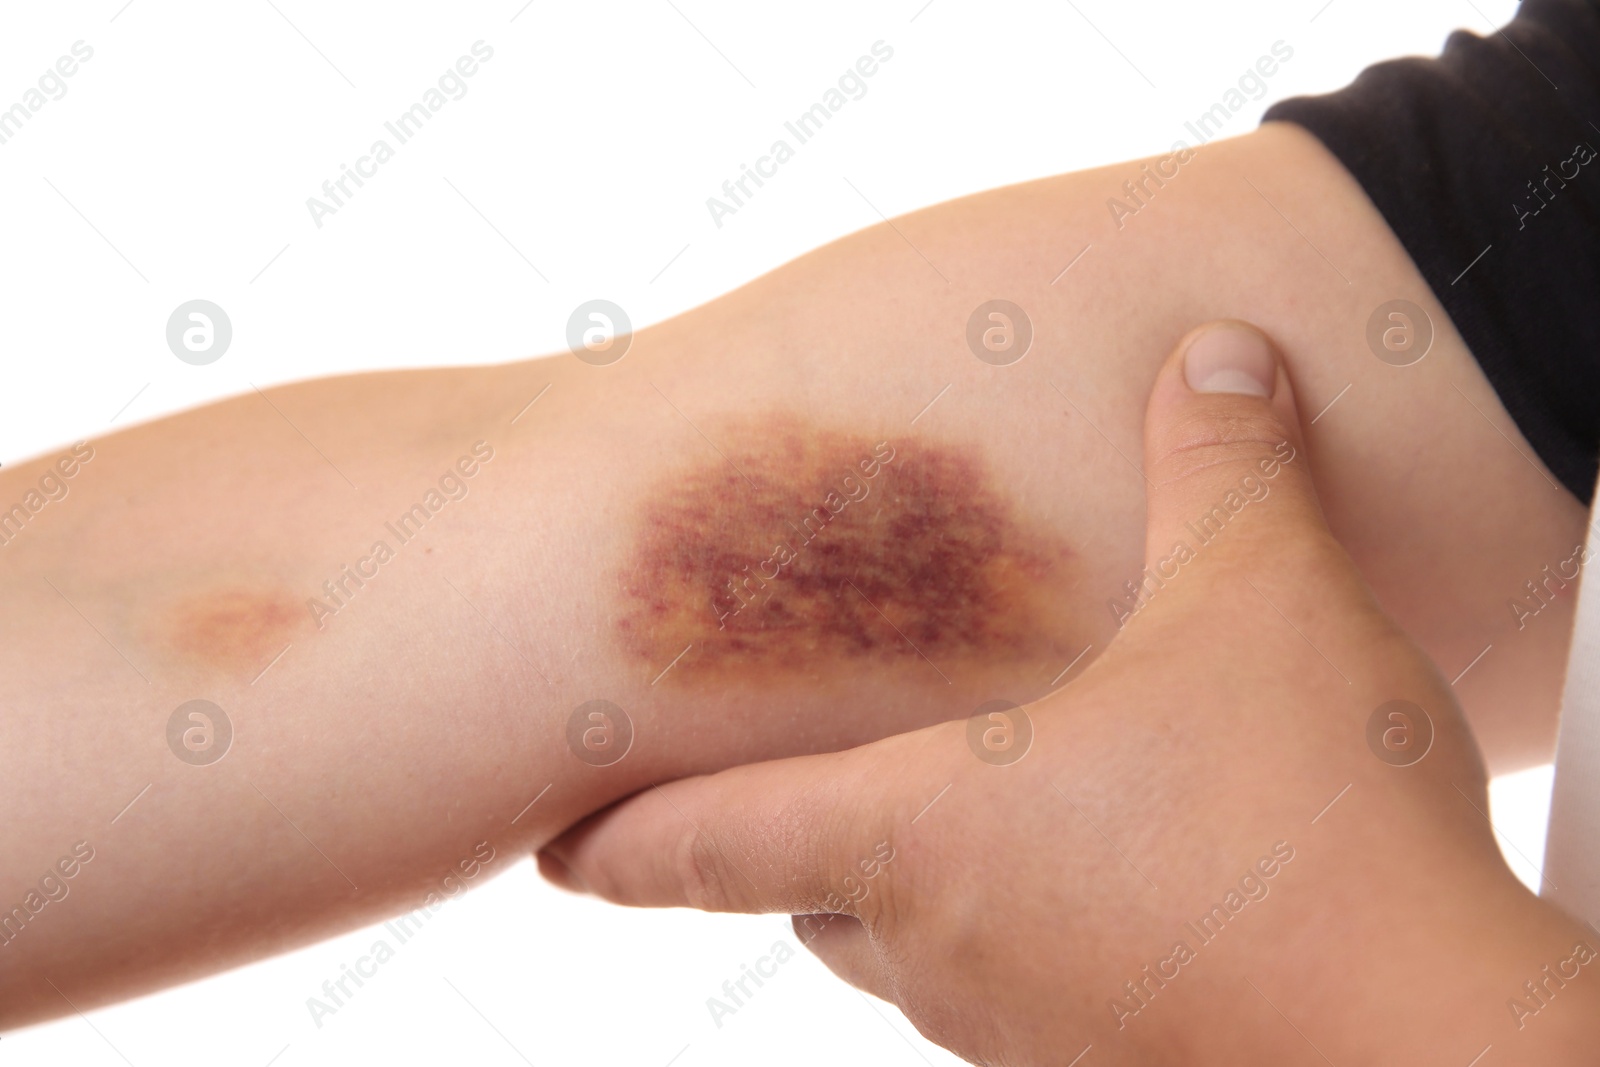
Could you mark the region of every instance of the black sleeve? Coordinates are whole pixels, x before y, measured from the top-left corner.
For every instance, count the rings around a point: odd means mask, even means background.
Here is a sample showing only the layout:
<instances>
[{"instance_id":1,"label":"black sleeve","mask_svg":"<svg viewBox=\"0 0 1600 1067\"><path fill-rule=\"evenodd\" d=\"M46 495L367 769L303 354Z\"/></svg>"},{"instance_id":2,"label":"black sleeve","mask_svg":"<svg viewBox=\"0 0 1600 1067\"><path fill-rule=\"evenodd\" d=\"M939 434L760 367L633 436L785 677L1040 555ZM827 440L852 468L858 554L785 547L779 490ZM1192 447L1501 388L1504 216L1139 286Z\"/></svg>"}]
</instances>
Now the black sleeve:
<instances>
[{"instance_id":1,"label":"black sleeve","mask_svg":"<svg viewBox=\"0 0 1600 1067\"><path fill-rule=\"evenodd\" d=\"M1547 466L1582 502L1591 502L1600 456L1600 156L1600 0L1523 0L1517 15L1504 29L1483 37L1456 31L1438 59L1407 58L1375 65L1338 93L1283 101L1267 111L1264 121L1292 121L1316 135L1358 180L1413 259L1519 427Z\"/></svg>"}]
</instances>

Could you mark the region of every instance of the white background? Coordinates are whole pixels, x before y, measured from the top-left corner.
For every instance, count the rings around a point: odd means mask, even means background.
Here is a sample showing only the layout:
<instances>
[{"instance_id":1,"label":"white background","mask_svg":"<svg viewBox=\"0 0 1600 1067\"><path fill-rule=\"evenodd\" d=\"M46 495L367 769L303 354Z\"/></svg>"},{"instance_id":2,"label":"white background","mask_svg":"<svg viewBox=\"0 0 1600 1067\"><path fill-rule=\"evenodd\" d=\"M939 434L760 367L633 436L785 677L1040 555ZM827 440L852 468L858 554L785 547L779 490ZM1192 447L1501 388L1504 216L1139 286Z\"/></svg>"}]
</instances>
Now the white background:
<instances>
[{"instance_id":1,"label":"white background","mask_svg":"<svg viewBox=\"0 0 1600 1067\"><path fill-rule=\"evenodd\" d=\"M787 7L716 0L645 0L631 4L314 4L304 0L94 2L0 8L0 109L15 103L79 39L95 54L0 152L0 312L3 316L0 463L267 383L360 369L512 360L561 349L566 318L578 302L605 296L644 326L711 299L811 248L888 216L998 185L1162 151L1279 39L1295 54L1226 132L1246 132L1274 99L1340 87L1368 63L1405 53L1433 54L1456 26L1484 32L1513 14L1513 0L1252 0L1228 4L1165 0L811 2ZM894 1011L837 983L803 951L719 1030L704 1002L779 939L795 943L785 920L617 910L547 889L526 860L501 859L510 872L449 905L337 1014L314 1026L305 1002L379 936L367 930L193 985L5 1037L0 1063L301 1065L385 1062L712 1064L949 1063ZM867 87L719 230L704 205L880 39L895 50ZM451 103L319 229L304 204L375 139L480 38L495 52ZM1549 771L1496 783L1494 807L1525 881L1542 854ZM220 303L233 321L233 345L216 364L190 367L166 349L165 324L174 307L196 297Z\"/></svg>"}]
</instances>

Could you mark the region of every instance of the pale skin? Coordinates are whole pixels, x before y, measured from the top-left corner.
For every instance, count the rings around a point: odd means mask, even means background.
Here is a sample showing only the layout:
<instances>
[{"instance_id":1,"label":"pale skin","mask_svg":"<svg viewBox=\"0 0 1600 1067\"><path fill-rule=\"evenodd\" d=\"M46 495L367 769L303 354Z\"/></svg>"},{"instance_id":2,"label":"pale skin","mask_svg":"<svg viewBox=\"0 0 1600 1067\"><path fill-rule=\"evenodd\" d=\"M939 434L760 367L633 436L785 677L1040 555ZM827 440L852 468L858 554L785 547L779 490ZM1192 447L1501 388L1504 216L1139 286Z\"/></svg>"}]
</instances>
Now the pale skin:
<instances>
[{"instance_id":1,"label":"pale skin","mask_svg":"<svg viewBox=\"0 0 1600 1067\"><path fill-rule=\"evenodd\" d=\"M977 1064L1063 1065L1091 1049L1095 1064L1166 1065L1468 1063L1492 1046L1498 1063L1589 1064L1600 1028L1600 985L1585 969L1600 964L1594 931L1532 895L1503 866L1489 826L1483 766L1446 680L1385 613L1321 517L1290 381L1254 330L1226 323L1201 332L1196 348L1221 333L1254 339L1273 395L1196 391L1181 345L1153 388L1143 450L1151 481L1146 558L1156 568L1197 510L1245 486L1265 485L1219 538L1171 568L1172 580L1078 679L1006 720L1011 737L974 747L967 723L946 723L849 751L748 766L648 790L589 821L551 845L547 873L621 903L796 914L795 933L844 979L900 1006L924 1034ZM1394 761L1377 758L1366 737L1372 711L1396 699L1418 708L1381 747ZM1023 717L1031 723L1032 746L1017 746Z\"/></svg>"},{"instance_id":2,"label":"pale skin","mask_svg":"<svg viewBox=\"0 0 1600 1067\"><path fill-rule=\"evenodd\" d=\"M810 254L713 303L638 334L620 363L594 368L567 356L501 366L332 378L245 396L90 442L95 456L0 552L6 600L0 667L9 689L0 731L12 770L0 784L9 830L0 840L0 909L17 906L76 841L89 841L96 856L0 950L0 1025L18 1026L222 969L418 906L484 840L497 850L489 875L592 812L651 784L759 760L842 749L966 714L996 696L1027 702L1073 681L1118 633L1108 606L1140 572L1146 481L1139 469L1143 404L1164 354L1193 323L1224 315L1256 321L1281 345L1296 394L1313 410L1352 387L1306 434L1327 521L1384 607L1451 679L1491 641L1495 647L1454 686L1491 771L1549 759L1571 602L1560 596L1519 632L1506 601L1583 539L1584 509L1546 477L1391 233L1345 172L1303 131L1275 125L1207 148L1119 230L1104 205L1139 168L1129 163L985 193L872 228ZM821 474L857 463L862 442L898 448L885 479L970 458L976 483L1023 560L1050 562L1037 584L978 576L970 642L948 627L922 657L896 643L893 604L867 653L799 629L794 654L771 642L744 661L694 617L639 616L636 591L651 584L644 503L696 491L688 541L751 525L743 491L707 491L730 460L761 485L785 475L767 426L825 443ZM1437 328L1431 352L1408 369L1379 363L1363 341L1371 309L1399 296L1424 306ZM1007 368L978 361L963 336L972 309L999 296L1025 307L1036 332L1031 352ZM632 749L611 767L585 766L566 746L568 716L592 698L623 706L636 728ZM213 700L233 721L233 747L219 763L189 767L168 750L168 717L191 699ZM401 545L385 531L481 441L494 451L415 539ZM320 620L306 605L384 538L394 556ZM848 534L892 591L896 540L864 526ZM3 507L35 487L52 455L0 471ZM848 522L894 521L900 497L875 489ZM1015 608L1033 636L1012 642L983 603Z\"/></svg>"}]
</instances>

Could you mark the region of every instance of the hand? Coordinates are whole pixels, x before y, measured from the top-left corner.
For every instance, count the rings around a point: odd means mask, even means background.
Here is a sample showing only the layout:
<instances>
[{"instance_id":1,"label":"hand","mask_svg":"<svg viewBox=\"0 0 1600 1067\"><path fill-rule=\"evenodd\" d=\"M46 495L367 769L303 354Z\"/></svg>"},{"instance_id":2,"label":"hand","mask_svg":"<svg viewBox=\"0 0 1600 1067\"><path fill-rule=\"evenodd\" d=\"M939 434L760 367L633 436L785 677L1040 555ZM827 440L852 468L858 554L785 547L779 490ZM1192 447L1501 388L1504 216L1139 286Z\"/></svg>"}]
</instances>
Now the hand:
<instances>
[{"instance_id":1,"label":"hand","mask_svg":"<svg viewBox=\"0 0 1600 1067\"><path fill-rule=\"evenodd\" d=\"M1322 520L1289 380L1270 342L1245 324L1220 323L1192 333L1159 373L1146 416L1147 567L1118 638L1072 683L1028 707L921 730L847 752L754 765L651 789L584 823L550 846L540 865L555 878L625 904L796 914L796 934L845 980L898 1005L924 1034L977 1063L1014 1064L1093 1064L1217 1063L1467 1064L1492 1044L1491 1063L1568 1061L1600 1020L1597 938L1526 891L1501 863L1488 822L1484 771L1448 685L1380 607Z\"/></svg>"}]
</instances>

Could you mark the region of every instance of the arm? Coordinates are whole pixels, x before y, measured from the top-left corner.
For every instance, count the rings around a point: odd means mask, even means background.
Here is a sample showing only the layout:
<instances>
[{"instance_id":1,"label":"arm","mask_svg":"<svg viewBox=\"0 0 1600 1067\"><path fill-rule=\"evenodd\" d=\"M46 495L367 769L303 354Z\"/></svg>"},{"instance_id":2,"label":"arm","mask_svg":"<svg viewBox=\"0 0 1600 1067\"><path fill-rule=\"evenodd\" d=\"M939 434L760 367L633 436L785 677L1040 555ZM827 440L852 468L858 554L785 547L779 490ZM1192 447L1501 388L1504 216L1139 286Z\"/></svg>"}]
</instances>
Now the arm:
<instances>
[{"instance_id":1,"label":"arm","mask_svg":"<svg viewBox=\"0 0 1600 1067\"><path fill-rule=\"evenodd\" d=\"M796 935L838 976L901 1007L922 1033L976 1064L1062 1064L1089 1057L1097 1064L1405 1064L1480 1060L1551 1065L1590 1064L1600 1021L1600 984L1583 976L1597 958L1593 930L1525 889L1504 865L1489 825L1483 768L1446 680L1389 620L1323 522L1291 385L1265 338L1238 322L1202 328L1181 343L1152 389L1144 438L1151 486L1145 560L1154 569L1175 558L1168 585L1078 680L1032 705L927 728L855 750L747 766L646 791L587 821L541 854L547 874L625 904L793 914ZM1249 498L1223 538L1196 544L1189 516L1230 494Z\"/></svg>"},{"instance_id":2,"label":"arm","mask_svg":"<svg viewBox=\"0 0 1600 1067\"><path fill-rule=\"evenodd\" d=\"M0 655L8 685L0 907L22 902L57 858L87 840L95 858L0 947L0 1023L16 1024L107 1001L255 958L420 904L487 840L502 865L594 810L648 784L746 761L840 748L970 711L988 699L1028 700L1075 676L1117 632L1108 605L1140 571L1139 418L1162 351L1194 320L1217 313L1253 318L1282 342L1297 392L1315 407L1352 388L1309 432L1329 520L1387 606L1452 676L1491 640L1497 647L1457 686L1492 765L1508 768L1548 757L1569 605L1560 600L1516 638L1504 600L1579 540L1582 509L1528 466L1472 405L1518 439L1472 361L1388 230L1341 168L1299 130L1275 126L1206 148L1119 231L1104 201L1140 172L1134 163L1003 189L930 209L827 246L707 306L638 334L624 360L600 369L565 357L501 367L346 377L252 394L92 442L95 457L0 552L7 611ZM766 562L773 523L883 443L896 455L792 568L796 591L721 628L711 610L729 561ZM1428 307L1438 333L1429 356L1404 372L1376 361L1361 340L1372 308L1399 295ZM963 340L971 310L998 295L1028 309L1034 349L1009 368L980 363ZM165 731L175 708L195 698L223 707L236 733L226 759L196 768L174 758ZM636 734L625 758L599 769L574 757L566 738L574 708L597 698L625 708ZM402 542L388 530L480 443L494 452ZM43 460L0 475L0 501L19 500L45 469ZM937 582L959 560L962 596L953 610ZM1244 182L1246 176L1317 245L1314 249Z\"/></svg>"}]
</instances>

